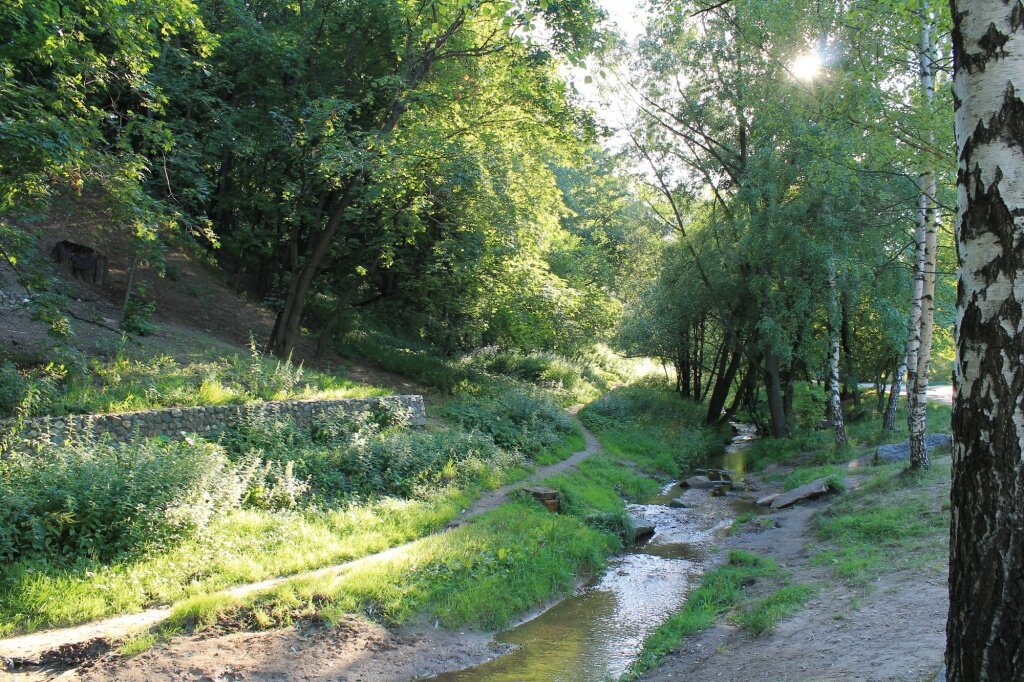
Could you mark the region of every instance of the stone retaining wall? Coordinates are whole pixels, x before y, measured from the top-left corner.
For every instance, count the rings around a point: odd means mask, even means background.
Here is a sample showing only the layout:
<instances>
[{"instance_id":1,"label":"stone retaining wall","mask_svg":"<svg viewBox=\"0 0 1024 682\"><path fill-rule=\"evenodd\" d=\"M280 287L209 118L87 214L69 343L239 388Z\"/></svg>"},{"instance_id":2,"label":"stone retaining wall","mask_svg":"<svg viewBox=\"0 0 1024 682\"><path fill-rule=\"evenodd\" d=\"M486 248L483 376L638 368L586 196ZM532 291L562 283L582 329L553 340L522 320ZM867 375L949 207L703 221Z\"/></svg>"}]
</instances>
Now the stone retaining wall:
<instances>
[{"instance_id":1,"label":"stone retaining wall","mask_svg":"<svg viewBox=\"0 0 1024 682\"><path fill-rule=\"evenodd\" d=\"M60 443L70 434L82 434L90 432L96 436L109 435L119 441L128 441L138 437L159 436L176 437L184 433L210 433L220 431L238 422L244 414L255 412L267 415L291 416L301 426L310 427L317 416L329 411L338 411L349 414L383 405L403 407L410 412L410 423L415 426L424 426L426 418L422 395L406 395L356 399L276 401L257 402L240 405L185 407L111 414L87 415L71 415L27 420L20 435L33 440L48 437L51 442Z\"/></svg>"}]
</instances>

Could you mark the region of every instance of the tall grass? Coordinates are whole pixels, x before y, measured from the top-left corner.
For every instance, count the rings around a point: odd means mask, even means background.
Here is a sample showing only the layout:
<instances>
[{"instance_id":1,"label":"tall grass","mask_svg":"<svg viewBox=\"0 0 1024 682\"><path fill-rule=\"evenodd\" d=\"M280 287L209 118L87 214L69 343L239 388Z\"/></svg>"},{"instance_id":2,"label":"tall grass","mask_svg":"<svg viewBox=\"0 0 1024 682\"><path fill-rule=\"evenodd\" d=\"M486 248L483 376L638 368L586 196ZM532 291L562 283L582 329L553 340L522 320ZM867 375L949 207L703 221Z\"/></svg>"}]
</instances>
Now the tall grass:
<instances>
[{"instance_id":1,"label":"tall grass","mask_svg":"<svg viewBox=\"0 0 1024 682\"><path fill-rule=\"evenodd\" d=\"M703 423L704 411L699 404L684 400L667 388L639 386L618 387L583 409L579 415L586 425L593 430L610 453L633 462L646 471L678 478L691 468L722 452L727 438L725 431L708 428Z\"/></svg>"}]
</instances>

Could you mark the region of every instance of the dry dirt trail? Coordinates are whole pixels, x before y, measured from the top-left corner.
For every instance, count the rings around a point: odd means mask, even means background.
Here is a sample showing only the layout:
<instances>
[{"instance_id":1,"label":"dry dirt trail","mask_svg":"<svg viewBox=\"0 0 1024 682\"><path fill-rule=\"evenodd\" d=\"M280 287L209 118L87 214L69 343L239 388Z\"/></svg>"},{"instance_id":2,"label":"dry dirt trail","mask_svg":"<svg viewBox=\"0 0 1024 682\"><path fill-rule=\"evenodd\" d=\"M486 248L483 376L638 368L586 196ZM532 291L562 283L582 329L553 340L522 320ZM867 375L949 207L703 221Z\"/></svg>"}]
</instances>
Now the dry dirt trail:
<instances>
[{"instance_id":1,"label":"dry dirt trail","mask_svg":"<svg viewBox=\"0 0 1024 682\"><path fill-rule=\"evenodd\" d=\"M0 664L3 659L29 661L38 660L45 654L59 649L83 645L98 639L116 641L136 632L158 625L170 615L171 607L159 607L68 628L49 630L0 640ZM597 440L579 421L576 415L581 406L575 406L567 410L579 427L585 439L585 448L558 463L539 467L523 480L501 487L482 496L439 532L444 533L506 502L510 494L524 486L576 467L583 461L600 452L601 448ZM387 550L351 561L300 573L237 586L215 594L239 598L272 588L290 580L332 576L371 562L384 561L393 556L399 556L418 539ZM371 624L353 620L348 629L354 641L374 641L376 646L403 646L408 643L397 636ZM451 637L451 633L432 634L433 639ZM487 637L481 636L478 645L486 649ZM469 658L465 663L469 665L477 658ZM248 633L243 633L237 636L245 639ZM4 679L5 673L0 672L0 680ZM419 642L423 636L414 639ZM445 646L452 646L450 640Z\"/></svg>"}]
</instances>

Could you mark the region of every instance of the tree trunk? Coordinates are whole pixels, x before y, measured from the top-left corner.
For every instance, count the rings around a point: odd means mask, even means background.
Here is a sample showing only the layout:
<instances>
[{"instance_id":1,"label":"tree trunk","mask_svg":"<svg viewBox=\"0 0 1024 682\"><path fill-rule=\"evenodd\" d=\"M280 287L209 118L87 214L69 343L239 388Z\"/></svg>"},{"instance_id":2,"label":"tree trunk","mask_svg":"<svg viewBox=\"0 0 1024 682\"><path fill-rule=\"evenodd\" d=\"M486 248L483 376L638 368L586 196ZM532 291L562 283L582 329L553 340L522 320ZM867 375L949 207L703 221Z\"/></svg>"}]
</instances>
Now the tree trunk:
<instances>
[{"instance_id":1,"label":"tree trunk","mask_svg":"<svg viewBox=\"0 0 1024 682\"><path fill-rule=\"evenodd\" d=\"M918 262L922 269L920 276L920 318L915 366L912 373L912 383L908 378L908 396L912 396L912 400L908 400L908 419L910 447L910 463L912 468L927 468L930 464L925 442L927 396L934 322L934 298L937 240L935 208L936 184L933 169L929 166L919 175L918 234L923 230L924 242ZM934 101L934 63L935 59L934 26L926 8L922 12L922 28L919 52L920 84L929 105Z\"/></svg>"},{"instance_id":2,"label":"tree trunk","mask_svg":"<svg viewBox=\"0 0 1024 682\"><path fill-rule=\"evenodd\" d=\"M902 390L902 383L907 370L907 360L905 354L900 361L891 379L892 383L890 388L888 400L883 421L883 431L888 433L893 432L895 428L899 397Z\"/></svg>"},{"instance_id":3,"label":"tree trunk","mask_svg":"<svg viewBox=\"0 0 1024 682\"><path fill-rule=\"evenodd\" d=\"M773 438L785 438L788 431L780 378L780 360L776 353L770 351L765 354L765 366L764 371L766 394L769 408L770 420L770 432Z\"/></svg>"},{"instance_id":4,"label":"tree trunk","mask_svg":"<svg viewBox=\"0 0 1024 682\"><path fill-rule=\"evenodd\" d=\"M952 518L946 660L949 680L1024 680L1024 468L1024 419L1020 418L1024 396L1024 329L1022 319L1024 252L1021 247L1024 224L1024 98L1024 10L1019 2L1000 0L953 0L954 102L956 106L956 135L959 154L957 235L959 254L957 395L953 415Z\"/></svg>"},{"instance_id":5,"label":"tree trunk","mask_svg":"<svg viewBox=\"0 0 1024 682\"><path fill-rule=\"evenodd\" d=\"M841 402L841 389L839 376L840 360L840 325L836 324L838 316L846 317L840 307L835 264L830 262L829 266L828 283L830 295L830 304L829 319L830 337L828 375L830 414L837 448L845 448L848 444Z\"/></svg>"},{"instance_id":6,"label":"tree trunk","mask_svg":"<svg viewBox=\"0 0 1024 682\"><path fill-rule=\"evenodd\" d=\"M328 320L319 335L315 352L315 359L321 359L324 355L331 341L334 337L340 323L349 307L354 286L352 285L339 294L337 303Z\"/></svg>"},{"instance_id":7,"label":"tree trunk","mask_svg":"<svg viewBox=\"0 0 1024 682\"><path fill-rule=\"evenodd\" d=\"M138 261L139 259L136 253L132 259L127 278L126 290L122 305L120 325L122 327L124 326L129 304L132 296Z\"/></svg>"},{"instance_id":8,"label":"tree trunk","mask_svg":"<svg viewBox=\"0 0 1024 682\"><path fill-rule=\"evenodd\" d=\"M742 352L737 349L730 354L727 348L723 348L717 378L709 400L706 420L707 424L714 424L718 422L724 408L729 392L742 361ZM725 364L728 358L728 365Z\"/></svg>"}]
</instances>

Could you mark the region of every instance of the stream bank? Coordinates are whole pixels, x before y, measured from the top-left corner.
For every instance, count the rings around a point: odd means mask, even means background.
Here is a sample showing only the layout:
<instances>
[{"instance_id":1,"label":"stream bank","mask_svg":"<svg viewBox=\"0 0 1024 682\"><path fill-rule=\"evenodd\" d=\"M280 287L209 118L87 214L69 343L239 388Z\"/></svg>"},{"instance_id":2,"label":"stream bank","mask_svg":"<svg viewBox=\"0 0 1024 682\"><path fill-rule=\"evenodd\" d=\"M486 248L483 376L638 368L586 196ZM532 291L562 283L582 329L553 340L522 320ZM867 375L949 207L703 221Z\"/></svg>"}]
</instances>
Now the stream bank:
<instances>
[{"instance_id":1,"label":"stream bank","mask_svg":"<svg viewBox=\"0 0 1024 682\"><path fill-rule=\"evenodd\" d=\"M707 491L669 486L644 504L632 505L629 510L638 521L656 526L655 538L631 552L612 559L608 571L544 613L492 641L493 633L447 631L425 625L393 631L355 616L329 628L311 621L263 632L209 631L165 642L130 658L109 654L69 672L39 670L13 679L48 679L117 680L175 679L197 681L311 679L408 680L456 670L454 679L504 679L484 670L485 677L474 677L473 667L490 659L507 679L602 679L625 672L641 649L645 634L682 605L686 591L708 566L717 561L716 546L740 510L734 498L713 497ZM560 644L557 654L536 646L536 642ZM535 642L503 656L519 639ZM682 505L668 505L679 497Z\"/></svg>"},{"instance_id":2,"label":"stream bank","mask_svg":"<svg viewBox=\"0 0 1024 682\"><path fill-rule=\"evenodd\" d=\"M438 682L452 682L536 680L568 681L617 679L629 671L641 653L645 637L685 603L686 596L707 569L723 559L719 546L736 516L758 509L751 498L734 496L716 497L710 491L672 483L642 504L629 504L628 512L639 524L653 526L656 533L646 542L612 559L605 573L553 607L495 637L495 647L514 647L510 652L478 666L446 673L433 678ZM720 461L713 464L744 474L744 452L757 434L749 425L735 425L735 434Z\"/></svg>"}]
</instances>

